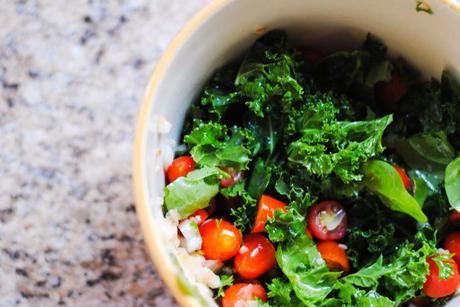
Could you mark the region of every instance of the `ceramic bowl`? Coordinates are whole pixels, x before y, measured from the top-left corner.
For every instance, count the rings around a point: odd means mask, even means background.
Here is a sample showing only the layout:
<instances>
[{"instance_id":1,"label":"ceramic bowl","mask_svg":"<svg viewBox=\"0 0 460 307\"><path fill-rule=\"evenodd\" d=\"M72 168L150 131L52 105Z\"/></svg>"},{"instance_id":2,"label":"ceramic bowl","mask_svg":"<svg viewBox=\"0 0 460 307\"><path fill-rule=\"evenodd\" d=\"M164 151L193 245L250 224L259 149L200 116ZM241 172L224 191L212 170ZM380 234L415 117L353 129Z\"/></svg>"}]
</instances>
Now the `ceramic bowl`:
<instances>
[{"instance_id":1,"label":"ceramic bowl","mask_svg":"<svg viewBox=\"0 0 460 307\"><path fill-rule=\"evenodd\" d=\"M140 109L136 131L134 157L134 184L136 207L149 252L162 278L181 306L200 306L213 304L205 287L195 281L188 266L174 248L177 239L170 236L176 232L165 220L162 208L162 199L164 184L164 166L172 158L173 150L170 146L173 140L178 140L186 110L190 104L199 94L204 84L214 71L231 59L241 54L261 35L269 30L277 28L285 29L291 39L299 44L319 46L326 51L357 47L369 31L384 40L393 56L402 56L428 76L440 77L441 71L446 67L458 73L460 69L460 5L454 1L431 0L426 2L434 13L416 12L416 0L249 0L216 0L196 15L175 38L159 62L150 80ZM459 301L448 304L460 306Z\"/></svg>"}]
</instances>

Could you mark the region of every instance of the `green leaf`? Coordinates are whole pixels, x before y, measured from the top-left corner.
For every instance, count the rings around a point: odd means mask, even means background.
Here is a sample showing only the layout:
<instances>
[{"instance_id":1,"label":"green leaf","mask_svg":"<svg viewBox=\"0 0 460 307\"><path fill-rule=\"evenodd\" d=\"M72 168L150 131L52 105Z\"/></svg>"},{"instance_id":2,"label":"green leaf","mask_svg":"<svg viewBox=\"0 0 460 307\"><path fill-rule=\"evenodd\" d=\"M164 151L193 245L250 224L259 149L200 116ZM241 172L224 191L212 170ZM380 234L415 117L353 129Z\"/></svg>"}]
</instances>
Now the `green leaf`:
<instances>
[{"instance_id":1,"label":"green leaf","mask_svg":"<svg viewBox=\"0 0 460 307\"><path fill-rule=\"evenodd\" d=\"M274 217L268 220L265 225L269 238L273 242L280 242L303 235L305 232L306 227L306 223L304 215L300 214L296 209L291 206L287 208L287 212L280 210L275 211Z\"/></svg>"},{"instance_id":2,"label":"green leaf","mask_svg":"<svg viewBox=\"0 0 460 307\"><path fill-rule=\"evenodd\" d=\"M446 167L445 176L445 188L448 199L450 204L455 210L460 211L460 155Z\"/></svg>"},{"instance_id":3,"label":"green leaf","mask_svg":"<svg viewBox=\"0 0 460 307\"><path fill-rule=\"evenodd\" d=\"M318 127L318 124L312 127L302 127L301 131L303 135L301 138L291 143L288 148L288 161L299 164L303 166L309 174L324 178L334 174L338 176L344 183L348 183L361 180L362 176L360 170L362 163L382 152L384 148L381 143L381 139L385 129L392 122L392 116L390 115L374 120L368 121L324 123Z\"/></svg>"},{"instance_id":4,"label":"green leaf","mask_svg":"<svg viewBox=\"0 0 460 307\"><path fill-rule=\"evenodd\" d=\"M224 288L229 286L233 285L234 279L232 275L228 275L222 274L224 275L220 275L220 282L221 284L219 288L217 293L216 298L219 298L224 296Z\"/></svg>"},{"instance_id":5,"label":"green leaf","mask_svg":"<svg viewBox=\"0 0 460 307\"><path fill-rule=\"evenodd\" d=\"M271 175L271 170L270 166L261 159L257 159L253 167L253 171L249 180L248 189L249 194L255 199L259 199L262 195L267 187L270 181Z\"/></svg>"},{"instance_id":6,"label":"green leaf","mask_svg":"<svg viewBox=\"0 0 460 307\"><path fill-rule=\"evenodd\" d=\"M388 206L390 209L410 215L420 223L426 223L428 220L417 201L407 191L397 171L387 162L376 160L366 162L363 168L364 180L365 186L379 196L384 204Z\"/></svg>"},{"instance_id":7,"label":"green leaf","mask_svg":"<svg viewBox=\"0 0 460 307\"><path fill-rule=\"evenodd\" d=\"M232 223L244 234L245 230L251 228L253 223L253 218L255 214L257 203L256 199L252 198L248 192L246 191L244 182L241 181L227 188L222 188L220 192L226 199L230 199L237 202L236 208L231 208L230 214L236 219Z\"/></svg>"},{"instance_id":8,"label":"green leaf","mask_svg":"<svg viewBox=\"0 0 460 307\"><path fill-rule=\"evenodd\" d=\"M445 280L450 278L454 273L453 262L452 258L454 254L438 254L430 258L434 261L438 268L439 272L439 277L441 280Z\"/></svg>"},{"instance_id":9,"label":"green leaf","mask_svg":"<svg viewBox=\"0 0 460 307\"><path fill-rule=\"evenodd\" d=\"M396 145L396 150L410 167L425 170L430 172L443 170L446 165L455 157L455 153L447 138L446 134L442 131L435 132L420 133L405 139L400 139Z\"/></svg>"},{"instance_id":10,"label":"green leaf","mask_svg":"<svg viewBox=\"0 0 460 307\"><path fill-rule=\"evenodd\" d=\"M379 62L371 66L367 73L364 83L369 87L374 87L374 85L378 82L383 81L385 82L390 80L392 76L393 66L391 62L387 60L383 60L385 61Z\"/></svg>"},{"instance_id":11,"label":"green leaf","mask_svg":"<svg viewBox=\"0 0 460 307\"><path fill-rule=\"evenodd\" d=\"M381 295L375 291L370 291L365 295L358 297L357 300L356 306L359 307L383 307L396 306L396 305L393 301L386 297Z\"/></svg>"},{"instance_id":12,"label":"green leaf","mask_svg":"<svg viewBox=\"0 0 460 307\"><path fill-rule=\"evenodd\" d=\"M213 122L207 123L199 123L189 134L184 137L184 141L191 146L193 146L190 152L194 160L199 166L214 167L233 167L239 170L245 170L250 162L250 151L248 148L253 139L247 131L243 129L237 128L228 129L225 125Z\"/></svg>"},{"instance_id":13,"label":"green leaf","mask_svg":"<svg viewBox=\"0 0 460 307\"><path fill-rule=\"evenodd\" d=\"M176 209L182 218L186 218L197 210L208 207L210 201L219 191L219 177L223 177L223 172L216 168L201 168L188 173L186 177L182 177L174 181L165 187L165 205L168 210Z\"/></svg>"},{"instance_id":14,"label":"green leaf","mask_svg":"<svg viewBox=\"0 0 460 307\"><path fill-rule=\"evenodd\" d=\"M246 104L253 113L260 117L262 117L273 108L271 101L277 101L281 106L283 112L288 113L293 103L302 99L304 91L298 80L297 68L301 63L296 59L294 54L289 52L286 42L286 34L278 31L274 31L269 33L256 42L246 55L241 65L235 80L235 85L241 97L246 100Z\"/></svg>"},{"instance_id":15,"label":"green leaf","mask_svg":"<svg viewBox=\"0 0 460 307\"><path fill-rule=\"evenodd\" d=\"M301 235L292 241L278 245L276 256L277 262L280 268L291 284L296 295L302 302L308 306L313 306L318 304L324 300L333 289L334 284L342 272L330 272L326 264L317 250L314 242L305 235Z\"/></svg>"},{"instance_id":16,"label":"green leaf","mask_svg":"<svg viewBox=\"0 0 460 307\"><path fill-rule=\"evenodd\" d=\"M430 196L434 194L439 192L439 187L442 182L444 177L442 173L432 173L421 170L415 169L417 170L412 170L408 172L409 177L411 178L414 183L414 188L413 186L414 193L414 197L422 208L424 207L425 200Z\"/></svg>"}]
</instances>

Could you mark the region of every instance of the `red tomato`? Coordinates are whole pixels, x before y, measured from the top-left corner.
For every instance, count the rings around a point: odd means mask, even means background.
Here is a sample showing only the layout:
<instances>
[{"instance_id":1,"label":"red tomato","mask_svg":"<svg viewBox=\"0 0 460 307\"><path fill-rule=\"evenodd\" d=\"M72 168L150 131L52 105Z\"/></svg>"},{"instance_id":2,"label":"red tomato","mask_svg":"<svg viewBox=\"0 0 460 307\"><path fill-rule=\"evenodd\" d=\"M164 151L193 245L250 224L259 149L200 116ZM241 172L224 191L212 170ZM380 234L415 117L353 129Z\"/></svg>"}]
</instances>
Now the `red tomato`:
<instances>
[{"instance_id":1,"label":"red tomato","mask_svg":"<svg viewBox=\"0 0 460 307\"><path fill-rule=\"evenodd\" d=\"M347 274L350 268L349 261L345 251L334 241L322 241L317 244L317 248L322 257L331 271L341 271Z\"/></svg>"},{"instance_id":2,"label":"red tomato","mask_svg":"<svg viewBox=\"0 0 460 307\"><path fill-rule=\"evenodd\" d=\"M174 182L177 178L185 176L190 172L194 170L195 168L195 163L191 156L183 156L176 158L168 168L166 172L169 182Z\"/></svg>"},{"instance_id":3,"label":"red tomato","mask_svg":"<svg viewBox=\"0 0 460 307\"><path fill-rule=\"evenodd\" d=\"M446 238L444 242L444 249L449 250L452 254L453 252L454 256L453 259L458 263L456 264L460 264L460 232L451 232Z\"/></svg>"},{"instance_id":4,"label":"red tomato","mask_svg":"<svg viewBox=\"0 0 460 307\"><path fill-rule=\"evenodd\" d=\"M224 295L222 301L222 307L242 307L247 306L248 301L256 301L258 297L263 301L267 301L267 297L265 289L261 285L253 283L238 283L229 287L225 290Z\"/></svg>"},{"instance_id":5,"label":"red tomato","mask_svg":"<svg viewBox=\"0 0 460 307\"><path fill-rule=\"evenodd\" d=\"M245 279L254 279L265 273L274 267L276 263L275 254L275 249L271 242L268 239L261 235L256 233L251 233L244 238L244 242L238 253L235 257L234 263L235 265L235 270L239 275Z\"/></svg>"},{"instance_id":6,"label":"red tomato","mask_svg":"<svg viewBox=\"0 0 460 307\"><path fill-rule=\"evenodd\" d=\"M393 167L398 173L401 178L402 181L407 191L410 187L410 179L404 169L399 167L395 165L392 165Z\"/></svg>"},{"instance_id":7,"label":"red tomato","mask_svg":"<svg viewBox=\"0 0 460 307\"><path fill-rule=\"evenodd\" d=\"M221 179L220 184L223 188L229 187L233 185L243 178L241 173L236 171L237 170L229 166L229 168L222 169L231 176L230 177Z\"/></svg>"},{"instance_id":8,"label":"red tomato","mask_svg":"<svg viewBox=\"0 0 460 307\"><path fill-rule=\"evenodd\" d=\"M307 234L310 239L314 239L313 238L311 231L308 229L308 226L305 230L305 234Z\"/></svg>"},{"instance_id":9,"label":"red tomato","mask_svg":"<svg viewBox=\"0 0 460 307\"><path fill-rule=\"evenodd\" d=\"M378 82L375 86L375 97L376 101L388 108L392 106L400 100L407 92L407 87L402 83L399 72L395 70L392 75L392 79L387 82L382 81Z\"/></svg>"},{"instance_id":10,"label":"red tomato","mask_svg":"<svg viewBox=\"0 0 460 307\"><path fill-rule=\"evenodd\" d=\"M218 219L208 219L199 226L199 230L202 237L202 249L206 258L209 259L225 261L231 258L237 254L240 248L242 241L242 236L239 230L231 223L227 221Z\"/></svg>"},{"instance_id":11,"label":"red tomato","mask_svg":"<svg viewBox=\"0 0 460 307\"><path fill-rule=\"evenodd\" d=\"M282 210L286 212L286 207L287 205L283 202L266 195L262 195L259 201L258 206L258 210L254 226L252 231L257 233L265 231L265 224L269 217L273 218L275 210Z\"/></svg>"},{"instance_id":12,"label":"red tomato","mask_svg":"<svg viewBox=\"0 0 460 307\"><path fill-rule=\"evenodd\" d=\"M343 206L337 201L330 200L321 202L313 206L307 217L309 229L315 238L322 240L340 240L345 236L347 225L347 214Z\"/></svg>"},{"instance_id":13,"label":"red tomato","mask_svg":"<svg viewBox=\"0 0 460 307\"><path fill-rule=\"evenodd\" d=\"M449 218L450 223L455 226L460 227L460 212L455 210L450 213Z\"/></svg>"},{"instance_id":14,"label":"red tomato","mask_svg":"<svg viewBox=\"0 0 460 307\"><path fill-rule=\"evenodd\" d=\"M458 266L454 260L447 260L443 263L450 263L453 267L454 272L452 276L447 279L440 279L439 274L439 270L438 265L430 258L427 259L430 271L426 281L423 287L423 292L428 296L432 298L439 298L447 296L453 294L457 289L459 285L460 279L458 270Z\"/></svg>"},{"instance_id":15,"label":"red tomato","mask_svg":"<svg viewBox=\"0 0 460 307\"><path fill-rule=\"evenodd\" d=\"M196 211L189 217L195 219L198 225L202 224L209 216L208 212L207 211L203 209L200 209Z\"/></svg>"},{"instance_id":16,"label":"red tomato","mask_svg":"<svg viewBox=\"0 0 460 307\"><path fill-rule=\"evenodd\" d=\"M308 63L312 64L316 64L322 59L324 55L322 51L320 49L312 47L304 47L300 49L302 53L308 62Z\"/></svg>"}]
</instances>

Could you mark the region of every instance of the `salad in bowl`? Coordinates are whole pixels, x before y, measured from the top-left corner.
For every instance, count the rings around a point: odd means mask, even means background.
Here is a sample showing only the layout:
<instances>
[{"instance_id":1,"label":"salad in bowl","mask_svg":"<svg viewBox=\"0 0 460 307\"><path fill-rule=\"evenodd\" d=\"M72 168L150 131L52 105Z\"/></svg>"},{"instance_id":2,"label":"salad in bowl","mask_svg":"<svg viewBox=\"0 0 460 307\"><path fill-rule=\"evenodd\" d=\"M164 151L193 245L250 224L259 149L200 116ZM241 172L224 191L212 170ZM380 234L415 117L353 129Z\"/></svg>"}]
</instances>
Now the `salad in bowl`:
<instances>
[{"instance_id":1,"label":"salad in bowl","mask_svg":"<svg viewBox=\"0 0 460 307\"><path fill-rule=\"evenodd\" d=\"M173 227L182 258L197 268L195 279L210 288L216 303L222 306L390 306L411 305L420 306L443 305L455 295L459 286L460 240L460 85L452 73L444 71L440 80L424 78L403 59L389 57L383 42L369 33L359 49L327 53L313 46L294 46L283 30L274 30L259 38L244 54L216 71L188 111L174 160L165 167L164 215Z\"/></svg>"}]
</instances>

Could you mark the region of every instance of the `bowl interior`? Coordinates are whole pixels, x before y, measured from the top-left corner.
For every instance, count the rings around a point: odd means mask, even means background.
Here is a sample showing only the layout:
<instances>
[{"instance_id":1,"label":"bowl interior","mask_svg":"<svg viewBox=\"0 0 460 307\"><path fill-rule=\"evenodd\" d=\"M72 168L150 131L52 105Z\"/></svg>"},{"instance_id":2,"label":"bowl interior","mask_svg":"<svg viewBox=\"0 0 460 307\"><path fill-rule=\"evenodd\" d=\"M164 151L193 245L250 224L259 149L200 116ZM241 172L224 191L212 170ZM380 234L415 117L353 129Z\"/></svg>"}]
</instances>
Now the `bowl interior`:
<instances>
[{"instance_id":1,"label":"bowl interior","mask_svg":"<svg viewBox=\"0 0 460 307\"><path fill-rule=\"evenodd\" d=\"M220 0L214 2L193 19L172 44L158 65L147 90L138 121L134 159L134 179L137 208L149 250L163 278L181 304L189 306L198 303L195 288L186 267L182 267L176 258L165 233L166 226L161 206L164 184L163 157L172 154L163 148L169 137L177 141L182 127L182 122L188 106L200 93L202 87L215 70L231 59L241 54L256 39L263 33L272 29L281 28L287 30L291 40L299 45L319 46L325 51L353 48L361 44L365 36L369 32L384 40L393 56L402 56L426 75L438 78L443 69L448 68L456 72L460 71L460 30L460 14L443 1L430 1L433 15L415 11L415 0L390 0L382 1L360 0L349 1L337 0ZM171 131L166 135L162 134L158 122L158 115L172 123Z\"/></svg>"}]
</instances>

